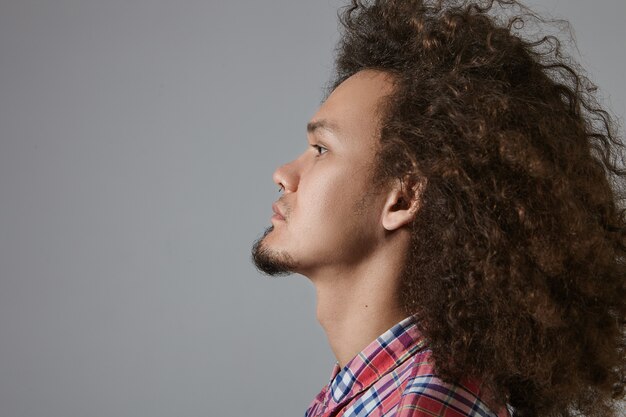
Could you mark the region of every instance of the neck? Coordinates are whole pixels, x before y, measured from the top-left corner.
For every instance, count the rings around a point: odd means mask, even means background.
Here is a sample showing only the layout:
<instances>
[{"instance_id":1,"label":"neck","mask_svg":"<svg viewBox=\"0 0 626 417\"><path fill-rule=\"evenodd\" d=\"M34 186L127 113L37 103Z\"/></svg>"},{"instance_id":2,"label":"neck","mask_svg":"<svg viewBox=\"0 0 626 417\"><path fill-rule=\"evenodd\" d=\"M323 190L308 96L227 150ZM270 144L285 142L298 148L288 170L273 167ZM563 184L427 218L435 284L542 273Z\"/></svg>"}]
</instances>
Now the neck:
<instances>
[{"instance_id":1,"label":"neck","mask_svg":"<svg viewBox=\"0 0 626 417\"><path fill-rule=\"evenodd\" d=\"M405 249L390 245L386 249L373 254L357 266L352 265L348 268L331 267L308 276L316 287L317 297L317 318L325 331L331 348L340 366L343 367L362 350L379 336L408 315L402 308L398 298L398 291L401 265L403 265Z\"/></svg>"}]
</instances>

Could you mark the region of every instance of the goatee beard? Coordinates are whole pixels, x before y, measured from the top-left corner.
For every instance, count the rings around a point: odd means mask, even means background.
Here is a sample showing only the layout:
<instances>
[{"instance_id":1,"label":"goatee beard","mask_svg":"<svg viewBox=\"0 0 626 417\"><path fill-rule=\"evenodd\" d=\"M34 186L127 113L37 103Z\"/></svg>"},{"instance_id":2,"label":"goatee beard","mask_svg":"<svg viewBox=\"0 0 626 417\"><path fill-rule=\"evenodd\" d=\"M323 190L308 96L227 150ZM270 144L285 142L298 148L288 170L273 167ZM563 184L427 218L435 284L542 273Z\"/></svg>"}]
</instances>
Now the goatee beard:
<instances>
[{"instance_id":1,"label":"goatee beard","mask_svg":"<svg viewBox=\"0 0 626 417\"><path fill-rule=\"evenodd\" d=\"M293 259L288 253L275 251L265 246L263 241L266 236L273 231L274 227L273 225L266 229L263 235L255 241L252 247L251 258L254 265L260 272L270 276L285 276L294 273L296 265Z\"/></svg>"}]
</instances>

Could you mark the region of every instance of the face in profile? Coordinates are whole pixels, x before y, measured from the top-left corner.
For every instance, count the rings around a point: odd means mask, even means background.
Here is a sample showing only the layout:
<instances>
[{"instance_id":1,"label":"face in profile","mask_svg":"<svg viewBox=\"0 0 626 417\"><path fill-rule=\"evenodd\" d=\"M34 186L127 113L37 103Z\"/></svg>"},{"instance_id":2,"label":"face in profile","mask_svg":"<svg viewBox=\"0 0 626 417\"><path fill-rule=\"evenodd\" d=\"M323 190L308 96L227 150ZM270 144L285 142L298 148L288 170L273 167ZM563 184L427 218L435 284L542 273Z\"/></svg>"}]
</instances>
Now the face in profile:
<instances>
[{"instance_id":1,"label":"face in profile","mask_svg":"<svg viewBox=\"0 0 626 417\"><path fill-rule=\"evenodd\" d=\"M254 244L252 250L252 258L256 268L269 275L283 275L296 272L308 276L320 271L348 267L357 263L373 249L379 232L380 214L384 201L372 190L371 181L372 167L379 137L379 119L377 107L382 97L390 93L391 82L385 73L368 70L353 75L336 88L312 118L307 127L308 146L296 159L277 168L272 177L277 186L284 187L284 194L274 205L274 210L279 213L271 219L272 224Z\"/></svg>"}]
</instances>

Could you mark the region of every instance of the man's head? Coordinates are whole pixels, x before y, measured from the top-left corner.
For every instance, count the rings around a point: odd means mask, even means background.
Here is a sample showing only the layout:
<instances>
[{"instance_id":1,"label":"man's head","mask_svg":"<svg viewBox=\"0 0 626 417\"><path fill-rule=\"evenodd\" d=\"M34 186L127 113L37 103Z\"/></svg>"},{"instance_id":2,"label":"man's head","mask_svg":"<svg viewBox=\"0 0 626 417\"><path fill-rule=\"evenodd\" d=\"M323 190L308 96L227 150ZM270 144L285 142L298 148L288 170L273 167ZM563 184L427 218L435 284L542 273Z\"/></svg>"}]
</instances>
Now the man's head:
<instances>
[{"instance_id":1,"label":"man's head","mask_svg":"<svg viewBox=\"0 0 626 417\"><path fill-rule=\"evenodd\" d=\"M337 86L308 123L308 147L298 158L278 168L273 175L274 182L284 189L284 196L274 205L285 219L272 218L273 224L253 246L253 259L259 270L271 275L299 272L306 275L310 271L340 264L349 267L368 257L371 252L387 241L387 234L403 229L407 244L410 236L408 227L415 213L417 198L411 206L404 183L381 184L374 169L379 146L380 124L387 96L393 92L393 79L385 72L365 69L350 76Z\"/></svg>"},{"instance_id":2,"label":"man's head","mask_svg":"<svg viewBox=\"0 0 626 417\"><path fill-rule=\"evenodd\" d=\"M525 22L542 20L513 0L492 1L354 0L341 17L344 29L337 52L336 71L329 99L357 74L373 70L391 80L394 88L379 101L377 136L370 136L372 170L363 165L344 166L341 186L322 185L306 201L325 217L305 220L299 201L290 201L288 191L278 206L286 211L286 222L277 221L264 242L276 259L312 262L306 255L311 249L333 258L339 246L317 247L309 237L320 237L309 222L335 241L357 251L359 241L376 242L376 233L361 227L385 211L386 193L398 183L410 190L419 183L419 199L410 198L413 210L403 218L410 237L400 292L407 313L415 314L430 345L438 374L453 381L468 375L478 378L498 403L512 404L519 416L582 414L592 416L611 415L611 396L624 391L624 324L626 317L626 221L622 205L625 173L618 165L623 153L612 119L594 100L592 84L564 54L554 36L532 41L516 33ZM326 161L307 155L281 168L274 177L289 190L307 174L323 170ZM348 208L361 198L366 220L361 224ZM521 16L495 16L494 10L505 12L509 7ZM298 225L298 235L288 235L289 220ZM334 147L331 136L311 136L310 140L325 140ZM323 180L307 178L307 186ZM368 197L367 190L383 190Z\"/></svg>"}]
</instances>

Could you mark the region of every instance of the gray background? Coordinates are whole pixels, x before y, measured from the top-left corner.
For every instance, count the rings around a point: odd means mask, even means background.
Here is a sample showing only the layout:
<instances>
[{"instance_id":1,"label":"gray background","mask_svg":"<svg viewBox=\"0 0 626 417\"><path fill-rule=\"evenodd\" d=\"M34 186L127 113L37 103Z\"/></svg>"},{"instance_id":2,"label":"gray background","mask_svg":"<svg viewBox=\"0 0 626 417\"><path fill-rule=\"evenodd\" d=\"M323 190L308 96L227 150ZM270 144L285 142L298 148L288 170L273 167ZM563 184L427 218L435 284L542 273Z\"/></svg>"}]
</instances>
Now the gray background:
<instances>
[{"instance_id":1,"label":"gray background","mask_svg":"<svg viewBox=\"0 0 626 417\"><path fill-rule=\"evenodd\" d=\"M332 67L332 52L337 36L335 11L342 2L301 0L243 1L0 0L0 417L138 416L300 416L330 374L334 358L315 316L315 290L305 277L267 278L257 273L249 260L251 243L270 225L271 205L280 195L270 176L275 168L305 150L305 124L318 106ZM541 10L572 21L583 63L600 88L604 100L622 120L626 112L626 1L551 0L541 2Z\"/></svg>"}]
</instances>

